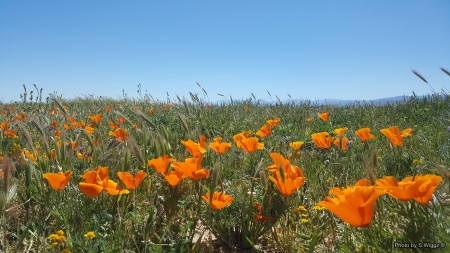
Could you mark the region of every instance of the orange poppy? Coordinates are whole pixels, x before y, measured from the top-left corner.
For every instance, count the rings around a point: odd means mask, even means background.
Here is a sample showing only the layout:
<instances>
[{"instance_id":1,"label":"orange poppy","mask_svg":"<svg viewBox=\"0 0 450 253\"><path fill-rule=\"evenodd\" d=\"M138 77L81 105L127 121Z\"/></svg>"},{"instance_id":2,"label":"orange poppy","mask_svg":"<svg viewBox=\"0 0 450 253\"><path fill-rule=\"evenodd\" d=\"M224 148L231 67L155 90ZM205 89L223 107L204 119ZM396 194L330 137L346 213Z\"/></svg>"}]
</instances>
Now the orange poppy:
<instances>
[{"instance_id":1,"label":"orange poppy","mask_svg":"<svg viewBox=\"0 0 450 253\"><path fill-rule=\"evenodd\" d=\"M143 170L141 170L137 172L135 176L128 172L118 172L117 174L118 178L122 181L129 190L133 190L137 188L140 185L147 175Z\"/></svg>"},{"instance_id":2,"label":"orange poppy","mask_svg":"<svg viewBox=\"0 0 450 253\"><path fill-rule=\"evenodd\" d=\"M274 118L276 119L270 120L265 121L272 127L276 127L280 121L280 119L278 118Z\"/></svg>"},{"instance_id":3,"label":"orange poppy","mask_svg":"<svg viewBox=\"0 0 450 253\"><path fill-rule=\"evenodd\" d=\"M0 125L0 128L4 131L8 131L9 127L8 128L8 123L6 120L4 123L3 121Z\"/></svg>"},{"instance_id":4,"label":"orange poppy","mask_svg":"<svg viewBox=\"0 0 450 253\"><path fill-rule=\"evenodd\" d=\"M206 154L206 150L200 146L200 144L194 142L190 139L187 140L189 141L185 141L181 140L181 142L188 150L191 155L195 157L201 157L205 152Z\"/></svg>"},{"instance_id":5,"label":"orange poppy","mask_svg":"<svg viewBox=\"0 0 450 253\"><path fill-rule=\"evenodd\" d=\"M63 124L63 128L68 131L72 128L67 124Z\"/></svg>"},{"instance_id":6,"label":"orange poppy","mask_svg":"<svg viewBox=\"0 0 450 253\"><path fill-rule=\"evenodd\" d=\"M317 204L332 212L344 221L352 226L361 227L365 227L372 221L375 203L378 197L386 193L386 191L378 187L370 186L367 179L364 179L357 182L354 187L349 186L345 189L334 187L328 192L336 197L332 198L328 196L322 201Z\"/></svg>"},{"instance_id":7,"label":"orange poppy","mask_svg":"<svg viewBox=\"0 0 450 253\"><path fill-rule=\"evenodd\" d=\"M256 132L256 136L257 135L262 138L263 138L267 137L271 135L271 129L269 125L267 124L265 124L260 130Z\"/></svg>"},{"instance_id":8,"label":"orange poppy","mask_svg":"<svg viewBox=\"0 0 450 253\"><path fill-rule=\"evenodd\" d=\"M118 128L118 124L114 123L111 121L110 120L109 124L111 128L115 130L116 129Z\"/></svg>"},{"instance_id":9,"label":"orange poppy","mask_svg":"<svg viewBox=\"0 0 450 253\"><path fill-rule=\"evenodd\" d=\"M148 111L150 112L149 113L152 115L153 115L155 111L152 109Z\"/></svg>"},{"instance_id":10,"label":"orange poppy","mask_svg":"<svg viewBox=\"0 0 450 253\"><path fill-rule=\"evenodd\" d=\"M251 133L251 131L246 132L244 131L240 133L233 136L233 138L235 141L236 145L240 148L241 148L241 144L240 141L245 138L249 138Z\"/></svg>"},{"instance_id":11,"label":"orange poppy","mask_svg":"<svg viewBox=\"0 0 450 253\"><path fill-rule=\"evenodd\" d=\"M200 168L203 157L195 157L193 158L189 158L185 159L185 162L176 162L172 163L172 167L177 171L182 173L190 179L193 180L199 179L208 178L210 174L210 171L203 169Z\"/></svg>"},{"instance_id":12,"label":"orange poppy","mask_svg":"<svg viewBox=\"0 0 450 253\"><path fill-rule=\"evenodd\" d=\"M102 114L98 114L95 116L91 115L87 117L93 121L93 123L98 124L99 124L102 118Z\"/></svg>"},{"instance_id":13,"label":"orange poppy","mask_svg":"<svg viewBox=\"0 0 450 253\"><path fill-rule=\"evenodd\" d=\"M232 204L234 198L230 195L224 194L223 192L219 193L220 192L214 192L211 200L210 192L207 192L205 196L202 196L202 197L207 204L210 205L211 203L211 207L215 210L219 210L223 208Z\"/></svg>"},{"instance_id":14,"label":"orange poppy","mask_svg":"<svg viewBox=\"0 0 450 253\"><path fill-rule=\"evenodd\" d=\"M211 107L208 103L206 106L206 109L210 109Z\"/></svg>"},{"instance_id":15,"label":"orange poppy","mask_svg":"<svg viewBox=\"0 0 450 253\"><path fill-rule=\"evenodd\" d=\"M105 108L105 112L107 112L111 110L112 110L112 106L111 105L107 105Z\"/></svg>"},{"instance_id":16,"label":"orange poppy","mask_svg":"<svg viewBox=\"0 0 450 253\"><path fill-rule=\"evenodd\" d=\"M35 155L28 150L29 149L24 148L24 151L23 151L26 157L31 160L35 162L37 162L37 159Z\"/></svg>"},{"instance_id":17,"label":"orange poppy","mask_svg":"<svg viewBox=\"0 0 450 253\"><path fill-rule=\"evenodd\" d=\"M138 125L137 124L133 124L133 129L136 130L138 129Z\"/></svg>"},{"instance_id":18,"label":"orange poppy","mask_svg":"<svg viewBox=\"0 0 450 253\"><path fill-rule=\"evenodd\" d=\"M326 149L330 148L333 142L334 138L335 137L328 136L330 135L326 132L320 132L322 133L318 133L312 134L312 139L316 146L322 149Z\"/></svg>"},{"instance_id":19,"label":"orange poppy","mask_svg":"<svg viewBox=\"0 0 450 253\"><path fill-rule=\"evenodd\" d=\"M173 158L169 158L165 153L165 155L156 159L148 160L148 165L152 167L159 173L164 176L167 181L171 186L175 186L185 177L184 174L177 171L171 171L167 172L168 166L170 162L174 162L177 160Z\"/></svg>"},{"instance_id":20,"label":"orange poppy","mask_svg":"<svg viewBox=\"0 0 450 253\"><path fill-rule=\"evenodd\" d=\"M334 130L334 134L335 133L337 137L343 137L345 133L348 129L349 128L346 127L342 128L338 128Z\"/></svg>"},{"instance_id":21,"label":"orange poppy","mask_svg":"<svg viewBox=\"0 0 450 253\"><path fill-rule=\"evenodd\" d=\"M226 150L232 146L231 143L227 142L219 142L215 141L210 143L209 142L209 147L214 150L218 155L223 154Z\"/></svg>"},{"instance_id":22,"label":"orange poppy","mask_svg":"<svg viewBox=\"0 0 450 253\"><path fill-rule=\"evenodd\" d=\"M168 167L169 163L174 162L177 160L173 158L169 158L168 155L165 154L164 156L155 159L149 160L148 161L148 165L152 167L159 173L164 176L166 172Z\"/></svg>"},{"instance_id":23,"label":"orange poppy","mask_svg":"<svg viewBox=\"0 0 450 253\"><path fill-rule=\"evenodd\" d=\"M338 147L340 150L341 146L341 140L342 142L342 150L346 150L348 149L347 145L348 141L348 138L344 138L346 137L342 138L336 138L333 143L334 143L334 145Z\"/></svg>"},{"instance_id":24,"label":"orange poppy","mask_svg":"<svg viewBox=\"0 0 450 253\"><path fill-rule=\"evenodd\" d=\"M111 136L113 136L122 141L126 141L128 137L128 130L126 129L117 128L114 132L110 131L109 134Z\"/></svg>"},{"instance_id":25,"label":"orange poppy","mask_svg":"<svg viewBox=\"0 0 450 253\"><path fill-rule=\"evenodd\" d=\"M60 172L56 173L45 173L43 176L49 183L52 188L56 190L61 190L65 188L71 178L72 174L72 171L69 170L64 173Z\"/></svg>"},{"instance_id":26,"label":"orange poppy","mask_svg":"<svg viewBox=\"0 0 450 253\"><path fill-rule=\"evenodd\" d=\"M214 142L220 143L222 141L222 137L216 137L215 139L214 137Z\"/></svg>"},{"instance_id":27,"label":"orange poppy","mask_svg":"<svg viewBox=\"0 0 450 253\"><path fill-rule=\"evenodd\" d=\"M164 176L166 180L169 184L169 185L174 186L178 185L179 183L185 176L182 172L176 171L168 171Z\"/></svg>"},{"instance_id":28,"label":"orange poppy","mask_svg":"<svg viewBox=\"0 0 450 253\"><path fill-rule=\"evenodd\" d=\"M416 175L413 182L412 177L408 177L397 183L394 177L390 176L385 177L376 181L376 185L386 190L390 196L402 201L407 201L413 198L418 202L424 205L428 204L435 190L441 181L442 181L442 177L430 174L424 176L420 175Z\"/></svg>"},{"instance_id":29,"label":"orange poppy","mask_svg":"<svg viewBox=\"0 0 450 253\"><path fill-rule=\"evenodd\" d=\"M88 134L92 135L93 134L95 129L92 127L88 126L84 128Z\"/></svg>"},{"instance_id":30,"label":"orange poppy","mask_svg":"<svg viewBox=\"0 0 450 253\"><path fill-rule=\"evenodd\" d=\"M108 180L105 186L104 185L104 190L106 190L109 195L114 196L121 194L128 194L129 192L128 190L122 189L122 187L117 183L112 180Z\"/></svg>"},{"instance_id":31,"label":"orange poppy","mask_svg":"<svg viewBox=\"0 0 450 253\"><path fill-rule=\"evenodd\" d=\"M205 149L206 145L206 136L202 135L200 138L199 143L200 147L204 149Z\"/></svg>"},{"instance_id":32,"label":"orange poppy","mask_svg":"<svg viewBox=\"0 0 450 253\"><path fill-rule=\"evenodd\" d=\"M319 117L322 121L327 122L329 117L329 113L327 112L323 113L321 113L320 112Z\"/></svg>"},{"instance_id":33,"label":"orange poppy","mask_svg":"<svg viewBox=\"0 0 450 253\"><path fill-rule=\"evenodd\" d=\"M298 150L301 148L304 143L305 142L298 141L296 142L292 142L289 144L293 149Z\"/></svg>"},{"instance_id":34,"label":"orange poppy","mask_svg":"<svg viewBox=\"0 0 450 253\"><path fill-rule=\"evenodd\" d=\"M314 119L310 117L306 118L307 123L308 122L310 122Z\"/></svg>"},{"instance_id":35,"label":"orange poppy","mask_svg":"<svg viewBox=\"0 0 450 253\"><path fill-rule=\"evenodd\" d=\"M108 167L97 166L94 170L90 171L86 171L82 177L86 182L80 182L78 186L79 186L80 191L89 197L94 198L101 194L102 191L107 191L109 195L128 194L129 192L128 190L124 190L115 182L109 179L108 174Z\"/></svg>"},{"instance_id":36,"label":"orange poppy","mask_svg":"<svg viewBox=\"0 0 450 253\"><path fill-rule=\"evenodd\" d=\"M270 156L273 162L273 164L265 168L268 169L269 169L272 174L275 175L275 172L280 169L278 168L283 168L286 170L290 170L291 164L290 166L290 161L282 156L281 154L274 152L270 154Z\"/></svg>"},{"instance_id":37,"label":"orange poppy","mask_svg":"<svg viewBox=\"0 0 450 253\"><path fill-rule=\"evenodd\" d=\"M306 178L304 177L300 168L296 166L291 166L291 168L287 170L286 169L282 167L277 170L272 170L272 174L275 173L275 178L269 175L269 179L277 185L277 187L282 195L286 196L290 196L294 191L301 187L304 182ZM283 170L283 172L280 171Z\"/></svg>"},{"instance_id":38,"label":"orange poppy","mask_svg":"<svg viewBox=\"0 0 450 253\"><path fill-rule=\"evenodd\" d=\"M398 147L402 145L403 137L407 136L411 136L412 132L412 129L410 128L406 129L401 132L399 131L398 126L394 126L386 129L381 129L380 131L383 135L387 137L391 143L393 145Z\"/></svg>"},{"instance_id":39,"label":"orange poppy","mask_svg":"<svg viewBox=\"0 0 450 253\"><path fill-rule=\"evenodd\" d=\"M127 121L121 117L117 119L117 122L121 124L123 124Z\"/></svg>"},{"instance_id":40,"label":"orange poppy","mask_svg":"<svg viewBox=\"0 0 450 253\"><path fill-rule=\"evenodd\" d=\"M245 150L247 153L252 154L256 149L260 149L260 150L264 149L264 143L260 143L257 137L251 137L249 138L245 138L239 141L237 145L239 147Z\"/></svg>"},{"instance_id":41,"label":"orange poppy","mask_svg":"<svg viewBox=\"0 0 450 253\"><path fill-rule=\"evenodd\" d=\"M369 140L370 139L375 139L375 136L372 134L370 134L370 128L362 128L356 131L355 130L355 135L359 137L364 142Z\"/></svg>"}]
</instances>

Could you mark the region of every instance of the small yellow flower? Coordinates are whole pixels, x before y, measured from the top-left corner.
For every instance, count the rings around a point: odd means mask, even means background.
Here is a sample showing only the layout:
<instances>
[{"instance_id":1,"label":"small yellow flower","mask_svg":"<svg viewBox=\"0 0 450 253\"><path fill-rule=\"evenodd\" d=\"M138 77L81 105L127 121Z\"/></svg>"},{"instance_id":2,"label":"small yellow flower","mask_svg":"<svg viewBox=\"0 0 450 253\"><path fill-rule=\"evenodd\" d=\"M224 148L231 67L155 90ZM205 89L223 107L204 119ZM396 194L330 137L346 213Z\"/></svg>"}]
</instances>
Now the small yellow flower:
<instances>
[{"instance_id":1,"label":"small yellow flower","mask_svg":"<svg viewBox=\"0 0 450 253\"><path fill-rule=\"evenodd\" d=\"M48 240L53 241L54 241L58 240L58 236L59 238L58 234L51 234L48 238Z\"/></svg>"},{"instance_id":2,"label":"small yellow flower","mask_svg":"<svg viewBox=\"0 0 450 253\"><path fill-rule=\"evenodd\" d=\"M332 180L332 178L328 178L327 181L327 182L331 182Z\"/></svg>"},{"instance_id":3,"label":"small yellow flower","mask_svg":"<svg viewBox=\"0 0 450 253\"><path fill-rule=\"evenodd\" d=\"M308 221L308 219L301 219L302 224L303 223L307 223Z\"/></svg>"},{"instance_id":4,"label":"small yellow flower","mask_svg":"<svg viewBox=\"0 0 450 253\"><path fill-rule=\"evenodd\" d=\"M53 244L52 242L52 247L54 248L58 247L59 243L58 242L54 242Z\"/></svg>"},{"instance_id":5,"label":"small yellow flower","mask_svg":"<svg viewBox=\"0 0 450 253\"><path fill-rule=\"evenodd\" d=\"M302 217L307 217L307 214L301 214Z\"/></svg>"},{"instance_id":6,"label":"small yellow flower","mask_svg":"<svg viewBox=\"0 0 450 253\"><path fill-rule=\"evenodd\" d=\"M84 236L90 240L93 240L91 239L95 238L95 233L91 231L87 233L84 235Z\"/></svg>"},{"instance_id":7,"label":"small yellow flower","mask_svg":"<svg viewBox=\"0 0 450 253\"><path fill-rule=\"evenodd\" d=\"M413 161L414 165L418 165L422 164L422 160L420 159L414 159Z\"/></svg>"},{"instance_id":8,"label":"small yellow flower","mask_svg":"<svg viewBox=\"0 0 450 253\"><path fill-rule=\"evenodd\" d=\"M59 238L57 240L60 242L65 242L66 241L66 237L62 235L57 237Z\"/></svg>"},{"instance_id":9,"label":"small yellow flower","mask_svg":"<svg viewBox=\"0 0 450 253\"><path fill-rule=\"evenodd\" d=\"M306 211L306 208L304 206L300 206L295 210L302 211Z\"/></svg>"},{"instance_id":10,"label":"small yellow flower","mask_svg":"<svg viewBox=\"0 0 450 253\"><path fill-rule=\"evenodd\" d=\"M61 230L59 230L55 233L59 236L63 236L64 234L65 233Z\"/></svg>"},{"instance_id":11,"label":"small yellow flower","mask_svg":"<svg viewBox=\"0 0 450 253\"><path fill-rule=\"evenodd\" d=\"M313 209L321 211L321 210L325 210L327 208L325 208L317 205L313 207Z\"/></svg>"},{"instance_id":12,"label":"small yellow flower","mask_svg":"<svg viewBox=\"0 0 450 253\"><path fill-rule=\"evenodd\" d=\"M60 252L62 253L70 253L72 252L68 249L65 249Z\"/></svg>"}]
</instances>

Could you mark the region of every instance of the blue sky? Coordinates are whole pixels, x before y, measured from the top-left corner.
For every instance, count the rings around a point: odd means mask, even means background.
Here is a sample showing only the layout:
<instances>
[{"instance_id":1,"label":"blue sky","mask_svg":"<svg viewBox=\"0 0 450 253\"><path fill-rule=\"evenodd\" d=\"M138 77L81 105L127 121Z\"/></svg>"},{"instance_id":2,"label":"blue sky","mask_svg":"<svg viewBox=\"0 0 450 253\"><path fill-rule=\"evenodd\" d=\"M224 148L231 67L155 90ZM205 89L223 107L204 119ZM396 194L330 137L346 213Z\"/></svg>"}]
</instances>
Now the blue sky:
<instances>
[{"instance_id":1,"label":"blue sky","mask_svg":"<svg viewBox=\"0 0 450 253\"><path fill-rule=\"evenodd\" d=\"M440 66L450 70L450 1L401 1L167 1L0 1L0 102L19 101L25 83L29 91L34 90L33 83L44 90L44 96L55 91L66 99L91 95L121 98L123 88L129 97L138 97L137 86L140 82L143 91L160 100L166 100L166 91L172 99L177 96L189 98L189 91L203 95L203 91L197 86L196 81L207 91L210 102L223 100L218 93L238 99L250 98L252 93L259 99L269 99L268 90L274 99L276 94L281 100L289 99L287 94L296 99L374 99L415 93L419 95L430 93L430 87L412 74L411 69L416 70L426 78L434 90L450 89L450 77L441 71Z\"/></svg>"}]
</instances>

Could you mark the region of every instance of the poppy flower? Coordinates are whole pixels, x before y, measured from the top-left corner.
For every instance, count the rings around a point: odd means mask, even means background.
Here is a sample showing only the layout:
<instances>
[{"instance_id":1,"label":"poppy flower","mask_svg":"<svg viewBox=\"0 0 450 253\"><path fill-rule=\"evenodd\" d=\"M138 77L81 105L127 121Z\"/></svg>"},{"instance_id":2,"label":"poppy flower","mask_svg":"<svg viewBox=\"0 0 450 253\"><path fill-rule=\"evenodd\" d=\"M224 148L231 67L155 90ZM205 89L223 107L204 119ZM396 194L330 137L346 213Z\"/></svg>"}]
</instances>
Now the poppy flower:
<instances>
[{"instance_id":1,"label":"poppy flower","mask_svg":"<svg viewBox=\"0 0 450 253\"><path fill-rule=\"evenodd\" d=\"M412 132L412 129L410 128L406 129L401 132L399 131L398 126L394 126L389 128L380 130L381 133L388 138L392 145L399 147L402 145L403 137L407 136L411 136Z\"/></svg>"},{"instance_id":2,"label":"poppy flower","mask_svg":"<svg viewBox=\"0 0 450 253\"><path fill-rule=\"evenodd\" d=\"M328 192L336 197L332 198L328 196L322 201L318 203L318 205L327 209L332 212L344 221L352 226L361 227L365 227L372 221L375 203L378 197L386 193L386 191L378 187L372 186L368 186L368 180L361 180L356 183L354 187L349 186L345 189L334 187Z\"/></svg>"},{"instance_id":3,"label":"poppy flower","mask_svg":"<svg viewBox=\"0 0 450 253\"><path fill-rule=\"evenodd\" d=\"M330 135L326 132L320 132L322 133L318 133L312 134L312 139L316 146L322 149L326 149L330 148L333 142L334 138L335 137L328 136Z\"/></svg>"},{"instance_id":4,"label":"poppy flower","mask_svg":"<svg viewBox=\"0 0 450 253\"><path fill-rule=\"evenodd\" d=\"M224 194L223 192L219 193L220 192L214 192L212 198L212 203L211 207L215 210L219 210L225 207L230 205L233 201L234 198L230 195ZM202 196L202 197L207 204L210 205L211 203L211 199L210 192L207 192L205 196Z\"/></svg>"},{"instance_id":5,"label":"poppy flower","mask_svg":"<svg viewBox=\"0 0 450 253\"><path fill-rule=\"evenodd\" d=\"M185 159L185 162L176 162L172 163L172 167L177 171L182 173L190 179L193 180L208 178L210 174L210 171L203 169L200 168L203 157L197 157L199 158L193 157L195 158L189 158Z\"/></svg>"},{"instance_id":6,"label":"poppy flower","mask_svg":"<svg viewBox=\"0 0 450 253\"><path fill-rule=\"evenodd\" d=\"M109 134L111 136L113 136L122 141L126 141L128 137L128 131L127 129L117 128L114 132L110 131Z\"/></svg>"},{"instance_id":7,"label":"poppy flower","mask_svg":"<svg viewBox=\"0 0 450 253\"><path fill-rule=\"evenodd\" d=\"M109 179L108 174L108 167L99 166L91 171L86 171L82 177L86 182L80 182L78 186L81 192L82 192L90 198L94 198L101 194L102 191L107 191L109 195L128 194L129 192L128 190L124 190L115 182Z\"/></svg>"},{"instance_id":8,"label":"poppy flower","mask_svg":"<svg viewBox=\"0 0 450 253\"><path fill-rule=\"evenodd\" d=\"M219 137L214 138L214 142L220 143L222 141L222 137L219 136Z\"/></svg>"},{"instance_id":9,"label":"poppy flower","mask_svg":"<svg viewBox=\"0 0 450 253\"><path fill-rule=\"evenodd\" d=\"M110 120L109 124L111 128L115 130L116 129L118 128L118 124L114 123L111 121Z\"/></svg>"},{"instance_id":10,"label":"poppy flower","mask_svg":"<svg viewBox=\"0 0 450 253\"><path fill-rule=\"evenodd\" d=\"M305 142L298 141L296 142L292 142L288 145L291 146L293 149L298 150L302 147L302 146L304 143Z\"/></svg>"},{"instance_id":11,"label":"poppy flower","mask_svg":"<svg viewBox=\"0 0 450 253\"><path fill-rule=\"evenodd\" d=\"M274 175L275 175L275 172L280 169L278 168L283 168L286 170L290 170L290 161L282 156L281 154L274 152L270 154L270 156L273 162L273 164L266 167L267 170L268 168L270 172Z\"/></svg>"},{"instance_id":12,"label":"poppy flower","mask_svg":"<svg viewBox=\"0 0 450 253\"><path fill-rule=\"evenodd\" d=\"M308 122L310 122L314 119L310 117L306 118L307 123Z\"/></svg>"},{"instance_id":13,"label":"poppy flower","mask_svg":"<svg viewBox=\"0 0 450 253\"><path fill-rule=\"evenodd\" d=\"M149 112L152 116L153 115L155 111L152 109L150 109Z\"/></svg>"},{"instance_id":14,"label":"poppy flower","mask_svg":"<svg viewBox=\"0 0 450 253\"><path fill-rule=\"evenodd\" d=\"M280 119L278 118L274 118L276 119L270 120L265 121L272 127L276 127L280 121Z\"/></svg>"},{"instance_id":15,"label":"poppy flower","mask_svg":"<svg viewBox=\"0 0 450 253\"><path fill-rule=\"evenodd\" d=\"M69 170L64 173L60 172L56 173L45 173L43 176L49 183L52 188L56 190L60 190L64 189L67 184L70 180L72 175L72 171Z\"/></svg>"},{"instance_id":16,"label":"poppy flower","mask_svg":"<svg viewBox=\"0 0 450 253\"><path fill-rule=\"evenodd\" d=\"M270 136L272 132L271 133L271 129L269 125L267 124L265 124L260 130L256 132L256 135L262 138L264 138Z\"/></svg>"},{"instance_id":17,"label":"poppy flower","mask_svg":"<svg viewBox=\"0 0 450 253\"><path fill-rule=\"evenodd\" d=\"M105 186L104 184L104 190L106 190L109 195L114 196L121 194L128 194L129 192L128 190L122 189L122 187L117 183L112 180L109 179L106 184Z\"/></svg>"},{"instance_id":18,"label":"poppy flower","mask_svg":"<svg viewBox=\"0 0 450 253\"><path fill-rule=\"evenodd\" d=\"M327 112L323 113L321 113L320 112L319 117L322 121L327 122L329 117L329 113Z\"/></svg>"},{"instance_id":19,"label":"poppy flower","mask_svg":"<svg viewBox=\"0 0 450 253\"><path fill-rule=\"evenodd\" d=\"M233 138L238 146L239 147L240 147L238 143L243 139L245 138L249 138L251 133L253 132L250 131L246 132L244 131L240 133L233 136Z\"/></svg>"},{"instance_id":20,"label":"poppy flower","mask_svg":"<svg viewBox=\"0 0 450 253\"><path fill-rule=\"evenodd\" d=\"M188 150L191 155L195 157L201 157L205 152L206 154L206 150L199 145L201 144L196 143L190 139L187 140L189 141L185 141L181 140L181 142Z\"/></svg>"},{"instance_id":21,"label":"poppy flower","mask_svg":"<svg viewBox=\"0 0 450 253\"><path fill-rule=\"evenodd\" d=\"M185 178L185 174L184 176L183 172L177 171L168 171L164 176L166 180L169 184L169 185L174 186L178 185L180 181L184 178Z\"/></svg>"},{"instance_id":22,"label":"poppy flower","mask_svg":"<svg viewBox=\"0 0 450 253\"><path fill-rule=\"evenodd\" d=\"M204 149L205 149L206 145L206 136L202 135L200 138L199 143L200 147Z\"/></svg>"},{"instance_id":23,"label":"poppy flower","mask_svg":"<svg viewBox=\"0 0 450 253\"><path fill-rule=\"evenodd\" d=\"M148 161L148 165L152 167L159 173L164 176L166 172L168 167L169 163L174 162L177 160L173 158L169 158L168 155L165 154L164 156L155 159L149 160Z\"/></svg>"},{"instance_id":24,"label":"poppy flower","mask_svg":"<svg viewBox=\"0 0 450 253\"><path fill-rule=\"evenodd\" d=\"M111 110L112 110L112 106L111 105L107 105L105 108L105 112L107 112Z\"/></svg>"},{"instance_id":25,"label":"poppy flower","mask_svg":"<svg viewBox=\"0 0 450 253\"><path fill-rule=\"evenodd\" d=\"M88 126L84 128L88 134L92 135L93 134L95 129L92 127Z\"/></svg>"},{"instance_id":26,"label":"poppy flower","mask_svg":"<svg viewBox=\"0 0 450 253\"><path fill-rule=\"evenodd\" d=\"M257 137L252 137L248 138L245 138L239 141L238 147L240 146L240 148L244 149L247 153L252 154L256 149L260 149L260 150L264 149L264 143L260 143Z\"/></svg>"},{"instance_id":27,"label":"poppy flower","mask_svg":"<svg viewBox=\"0 0 450 253\"><path fill-rule=\"evenodd\" d=\"M343 137L345 133L348 129L347 127L343 128L339 128L334 130L334 134L335 133L337 137Z\"/></svg>"},{"instance_id":28,"label":"poppy flower","mask_svg":"<svg viewBox=\"0 0 450 253\"><path fill-rule=\"evenodd\" d=\"M102 118L102 114L98 114L95 116L92 115L88 116L89 119L93 121L94 125L99 124Z\"/></svg>"},{"instance_id":29,"label":"poppy flower","mask_svg":"<svg viewBox=\"0 0 450 253\"><path fill-rule=\"evenodd\" d=\"M168 166L170 162L175 162L176 160L172 158L170 158L166 155L162 156L164 157L158 157L160 158L150 160L148 161L148 165L152 167L159 173L164 176L169 185L174 186L178 185L179 182L185 177L183 173L181 172L175 171L171 171L167 172Z\"/></svg>"},{"instance_id":30,"label":"poppy flower","mask_svg":"<svg viewBox=\"0 0 450 253\"><path fill-rule=\"evenodd\" d=\"M142 170L141 170L137 172L135 176L128 172L118 172L117 174L118 178L122 181L129 190L133 190L137 188L145 178L148 175Z\"/></svg>"},{"instance_id":31,"label":"poppy flower","mask_svg":"<svg viewBox=\"0 0 450 253\"><path fill-rule=\"evenodd\" d=\"M35 162L37 162L37 159L35 155L28 150L29 149L24 148L24 151L23 151L26 157L31 160Z\"/></svg>"},{"instance_id":32,"label":"poppy flower","mask_svg":"<svg viewBox=\"0 0 450 253\"><path fill-rule=\"evenodd\" d=\"M293 165L290 169L286 170L286 169L281 167L277 170L272 170L271 172L275 174L275 177L269 176L269 179L277 185L277 187L281 194L288 197L289 196L296 190L301 187L304 182L306 178L304 177L303 176L301 169Z\"/></svg>"},{"instance_id":33,"label":"poppy flower","mask_svg":"<svg viewBox=\"0 0 450 253\"><path fill-rule=\"evenodd\" d=\"M347 143L349 143L348 138L344 138L346 137L342 138L336 138L333 143L340 149L341 149L341 140L342 142L342 150L347 150L348 148Z\"/></svg>"},{"instance_id":34,"label":"poppy flower","mask_svg":"<svg viewBox=\"0 0 450 253\"><path fill-rule=\"evenodd\" d=\"M413 182L412 177L408 177L397 183L394 177L390 176L385 177L376 181L376 185L386 190L389 195L401 201L407 201L413 198L418 202L424 205L428 204L429 200L431 199L432 195L439 184L442 180L442 177L430 174L424 176L420 175L416 175Z\"/></svg>"},{"instance_id":35,"label":"poppy flower","mask_svg":"<svg viewBox=\"0 0 450 253\"><path fill-rule=\"evenodd\" d=\"M227 149L231 147L231 143L227 142L219 142L215 141L210 143L209 142L209 147L214 150L218 155L223 154Z\"/></svg>"},{"instance_id":36,"label":"poppy flower","mask_svg":"<svg viewBox=\"0 0 450 253\"><path fill-rule=\"evenodd\" d=\"M375 139L375 136L372 134L370 134L370 128L362 128L356 131L355 130L355 135L359 137L364 142L369 140L370 139Z\"/></svg>"}]
</instances>

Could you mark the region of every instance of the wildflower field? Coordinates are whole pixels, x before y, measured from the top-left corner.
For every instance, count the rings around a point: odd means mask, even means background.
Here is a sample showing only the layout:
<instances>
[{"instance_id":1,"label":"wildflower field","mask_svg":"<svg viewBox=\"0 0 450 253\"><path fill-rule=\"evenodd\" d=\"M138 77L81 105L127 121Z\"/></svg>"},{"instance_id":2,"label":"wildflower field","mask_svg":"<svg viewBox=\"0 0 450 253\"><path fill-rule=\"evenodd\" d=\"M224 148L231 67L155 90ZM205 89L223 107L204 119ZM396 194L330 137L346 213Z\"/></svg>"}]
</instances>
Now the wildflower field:
<instances>
[{"instance_id":1,"label":"wildflower field","mask_svg":"<svg viewBox=\"0 0 450 253\"><path fill-rule=\"evenodd\" d=\"M392 103L380 106L364 103L347 106L317 106L307 101L301 104L276 102L270 105L262 103L253 96L243 102L224 97L222 103L211 103L206 91L199 95L191 93L189 99L167 97L167 101L155 100L147 94L137 99L90 97L67 99L52 95L43 100L41 89L37 97L27 96L26 88L21 102L0 105L0 164L1 168L0 191L0 252L293 252L450 252L450 96L407 97L402 103Z\"/></svg>"}]
</instances>

